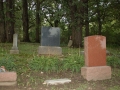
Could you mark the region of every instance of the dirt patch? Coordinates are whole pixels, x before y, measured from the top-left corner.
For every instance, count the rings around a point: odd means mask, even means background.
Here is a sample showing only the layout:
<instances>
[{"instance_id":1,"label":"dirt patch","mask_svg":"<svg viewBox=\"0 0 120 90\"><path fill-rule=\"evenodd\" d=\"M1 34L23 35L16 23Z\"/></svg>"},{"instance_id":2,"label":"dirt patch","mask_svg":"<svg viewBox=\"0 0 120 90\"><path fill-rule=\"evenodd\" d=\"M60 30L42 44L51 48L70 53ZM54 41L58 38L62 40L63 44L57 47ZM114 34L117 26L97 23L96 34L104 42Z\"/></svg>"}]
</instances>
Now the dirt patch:
<instances>
[{"instance_id":1,"label":"dirt patch","mask_svg":"<svg viewBox=\"0 0 120 90\"><path fill-rule=\"evenodd\" d=\"M120 80L119 72L118 74L113 73L116 72L120 69L115 69L117 70L113 70L112 78L108 80L94 81L87 81L84 79L83 78L80 73L73 73L69 71L68 72L54 73L55 72L51 73L37 72L30 72L29 74L23 73L20 75L18 75L18 82L17 80L18 84L16 86L6 87L0 87L0 90L110 90L110 87L114 87L114 86L119 88L120 84L119 82ZM48 79L60 79L62 78L66 78L71 79L71 82L66 84L60 85L44 85L43 82Z\"/></svg>"}]
</instances>

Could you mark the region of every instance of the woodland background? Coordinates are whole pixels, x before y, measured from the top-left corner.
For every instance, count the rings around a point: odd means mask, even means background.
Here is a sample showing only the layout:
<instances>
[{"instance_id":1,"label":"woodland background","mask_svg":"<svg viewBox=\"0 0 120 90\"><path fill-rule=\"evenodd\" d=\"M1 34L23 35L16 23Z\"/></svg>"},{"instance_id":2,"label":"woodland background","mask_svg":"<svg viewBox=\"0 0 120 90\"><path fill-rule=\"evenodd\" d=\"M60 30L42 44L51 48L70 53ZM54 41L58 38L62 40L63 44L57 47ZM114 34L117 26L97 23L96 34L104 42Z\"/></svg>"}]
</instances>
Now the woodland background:
<instances>
[{"instance_id":1,"label":"woodland background","mask_svg":"<svg viewBox=\"0 0 120 90\"><path fill-rule=\"evenodd\" d=\"M82 47L83 45L83 41L85 36L96 35L102 35L106 36L107 41L107 45L115 45L119 46L120 44L120 38L119 40L120 34L120 9L119 11L120 5L120 0L0 0L0 43L10 42L11 43L13 39L13 35L14 33L18 33L19 39L20 41L27 42L40 42L41 28L43 26L61 27L61 44L67 44L70 36L72 36L73 44L74 47Z\"/></svg>"}]
</instances>

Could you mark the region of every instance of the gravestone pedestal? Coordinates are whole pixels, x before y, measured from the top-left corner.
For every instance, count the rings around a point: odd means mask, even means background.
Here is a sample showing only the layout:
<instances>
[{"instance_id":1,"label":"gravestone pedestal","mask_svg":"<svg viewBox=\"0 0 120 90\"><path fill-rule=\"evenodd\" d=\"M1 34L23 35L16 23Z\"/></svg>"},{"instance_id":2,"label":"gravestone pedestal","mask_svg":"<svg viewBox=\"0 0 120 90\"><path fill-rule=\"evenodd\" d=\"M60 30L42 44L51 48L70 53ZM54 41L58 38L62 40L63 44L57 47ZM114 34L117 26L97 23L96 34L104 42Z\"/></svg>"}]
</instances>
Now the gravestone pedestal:
<instances>
[{"instance_id":1,"label":"gravestone pedestal","mask_svg":"<svg viewBox=\"0 0 120 90\"><path fill-rule=\"evenodd\" d=\"M13 46L11 50L10 49L10 54L19 54L19 51L17 45L17 34L14 34L13 37Z\"/></svg>"},{"instance_id":2,"label":"gravestone pedestal","mask_svg":"<svg viewBox=\"0 0 120 90\"><path fill-rule=\"evenodd\" d=\"M10 54L19 54L19 50L10 50Z\"/></svg>"},{"instance_id":3,"label":"gravestone pedestal","mask_svg":"<svg viewBox=\"0 0 120 90\"><path fill-rule=\"evenodd\" d=\"M60 46L60 28L56 27L42 27L41 32L41 46L39 46L38 50L38 54L41 55L62 55L62 48Z\"/></svg>"},{"instance_id":4,"label":"gravestone pedestal","mask_svg":"<svg viewBox=\"0 0 120 90\"><path fill-rule=\"evenodd\" d=\"M93 35L95 36L89 36L84 38L84 47L85 53L84 51L85 61L85 67L82 67L81 70L81 74L83 77L84 78L89 81L92 80L97 81L95 80L99 80L110 79L111 77L111 68L110 66L106 66L106 37L98 35Z\"/></svg>"},{"instance_id":5,"label":"gravestone pedestal","mask_svg":"<svg viewBox=\"0 0 120 90\"><path fill-rule=\"evenodd\" d=\"M0 72L0 86L13 86L17 84L17 73L15 72Z\"/></svg>"},{"instance_id":6,"label":"gravestone pedestal","mask_svg":"<svg viewBox=\"0 0 120 90\"><path fill-rule=\"evenodd\" d=\"M38 53L40 55L62 55L62 48L61 47L57 47L47 46L39 46Z\"/></svg>"},{"instance_id":7,"label":"gravestone pedestal","mask_svg":"<svg viewBox=\"0 0 120 90\"><path fill-rule=\"evenodd\" d=\"M101 80L110 79L111 77L111 67L109 66L98 66L94 67L82 67L81 70L81 74L85 80L86 79L87 81L94 80L92 81Z\"/></svg>"}]
</instances>

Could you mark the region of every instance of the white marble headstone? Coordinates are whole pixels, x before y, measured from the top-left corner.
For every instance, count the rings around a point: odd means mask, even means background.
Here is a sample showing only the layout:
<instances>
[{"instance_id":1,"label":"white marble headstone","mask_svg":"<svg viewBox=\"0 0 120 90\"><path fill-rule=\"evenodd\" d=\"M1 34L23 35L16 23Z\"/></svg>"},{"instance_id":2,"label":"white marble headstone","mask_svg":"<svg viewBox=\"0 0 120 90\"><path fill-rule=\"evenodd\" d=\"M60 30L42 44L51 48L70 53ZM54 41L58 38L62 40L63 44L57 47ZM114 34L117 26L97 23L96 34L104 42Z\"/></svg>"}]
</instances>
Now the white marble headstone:
<instances>
[{"instance_id":1,"label":"white marble headstone","mask_svg":"<svg viewBox=\"0 0 120 90\"><path fill-rule=\"evenodd\" d=\"M13 36L13 45L12 50L18 50L17 43L17 38L18 36L19 35L15 34Z\"/></svg>"},{"instance_id":2,"label":"white marble headstone","mask_svg":"<svg viewBox=\"0 0 120 90\"><path fill-rule=\"evenodd\" d=\"M10 51L10 54L19 54L19 49L18 51L17 42L18 36L19 35L15 34L13 36L13 45Z\"/></svg>"}]
</instances>

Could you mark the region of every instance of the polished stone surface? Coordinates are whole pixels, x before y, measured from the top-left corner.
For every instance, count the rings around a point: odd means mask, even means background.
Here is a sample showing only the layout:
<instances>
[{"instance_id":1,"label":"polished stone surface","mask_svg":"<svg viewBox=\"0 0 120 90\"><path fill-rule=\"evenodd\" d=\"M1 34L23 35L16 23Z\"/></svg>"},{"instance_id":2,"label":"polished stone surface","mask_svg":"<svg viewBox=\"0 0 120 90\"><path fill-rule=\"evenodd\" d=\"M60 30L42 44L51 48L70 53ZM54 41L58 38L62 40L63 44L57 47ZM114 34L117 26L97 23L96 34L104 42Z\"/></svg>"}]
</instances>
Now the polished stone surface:
<instances>
[{"instance_id":1,"label":"polished stone surface","mask_svg":"<svg viewBox=\"0 0 120 90\"><path fill-rule=\"evenodd\" d=\"M82 67L81 70L81 74L85 80L86 79L87 81L91 81L91 80L95 81L100 80L111 79L111 67L109 66L98 66L94 67Z\"/></svg>"},{"instance_id":2,"label":"polished stone surface","mask_svg":"<svg viewBox=\"0 0 120 90\"><path fill-rule=\"evenodd\" d=\"M42 27L41 32L41 46L60 46L60 28L56 27Z\"/></svg>"},{"instance_id":3,"label":"polished stone surface","mask_svg":"<svg viewBox=\"0 0 120 90\"><path fill-rule=\"evenodd\" d=\"M85 66L91 67L96 66L105 66L106 64L106 37L99 35L95 35L93 36L89 36L84 38L84 43L85 57Z\"/></svg>"}]
</instances>

